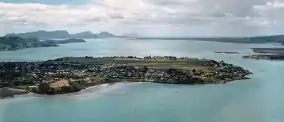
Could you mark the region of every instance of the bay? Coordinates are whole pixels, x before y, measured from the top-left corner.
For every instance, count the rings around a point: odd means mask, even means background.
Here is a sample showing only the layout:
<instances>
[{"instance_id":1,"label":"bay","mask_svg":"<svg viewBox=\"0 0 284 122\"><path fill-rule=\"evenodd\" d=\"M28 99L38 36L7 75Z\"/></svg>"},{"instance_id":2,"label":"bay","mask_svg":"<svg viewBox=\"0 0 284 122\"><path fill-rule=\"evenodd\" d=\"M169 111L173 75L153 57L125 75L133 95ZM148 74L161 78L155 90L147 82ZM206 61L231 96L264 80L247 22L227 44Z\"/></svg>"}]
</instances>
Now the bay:
<instances>
[{"instance_id":1,"label":"bay","mask_svg":"<svg viewBox=\"0 0 284 122\"><path fill-rule=\"evenodd\" d=\"M187 122L191 121L198 122L282 122L284 119L284 81L283 83L284 62L278 61L264 61L246 60L241 58L243 55L252 54L250 48L257 47L277 47L277 45L269 44L238 44L211 42L178 40L130 40L113 38L107 39L86 40L88 43L78 43L62 45L58 47L42 48L34 48L16 51L6 52L0 52L0 61L35 61L51 59L67 56L122 56L134 55L136 56L159 55L164 55L185 56L218 60L223 60L227 62L242 66L254 72L250 80L238 81L227 84L213 85L198 85L194 86L180 85L148 84L127 84L123 83L107 86L99 86L85 90L75 94L55 96L44 96L30 95L18 96L12 99L0 100L0 122L96 122L180 122ZM240 52L240 54L214 54L218 51L233 51Z\"/></svg>"}]
</instances>

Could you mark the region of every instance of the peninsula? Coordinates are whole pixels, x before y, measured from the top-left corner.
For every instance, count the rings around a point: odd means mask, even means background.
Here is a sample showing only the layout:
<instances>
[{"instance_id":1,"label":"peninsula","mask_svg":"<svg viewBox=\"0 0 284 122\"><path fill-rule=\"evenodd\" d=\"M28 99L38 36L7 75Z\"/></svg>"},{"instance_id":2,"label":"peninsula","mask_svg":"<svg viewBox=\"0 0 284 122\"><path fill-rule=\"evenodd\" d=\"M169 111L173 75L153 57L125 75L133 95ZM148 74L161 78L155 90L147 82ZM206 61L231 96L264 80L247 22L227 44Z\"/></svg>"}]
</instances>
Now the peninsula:
<instances>
[{"instance_id":1,"label":"peninsula","mask_svg":"<svg viewBox=\"0 0 284 122\"><path fill-rule=\"evenodd\" d=\"M85 40L81 39L74 39L56 40L50 40L40 41L37 39L28 38L24 38L17 36L3 36L5 37L0 37L0 51L11 51L23 49L28 48L46 47L54 47L58 46L58 44L78 43L85 42Z\"/></svg>"},{"instance_id":2,"label":"peninsula","mask_svg":"<svg viewBox=\"0 0 284 122\"><path fill-rule=\"evenodd\" d=\"M48 43L42 42L36 39L28 39L16 36L3 36L5 37L0 37L0 51L10 51L23 49L27 48L44 47L53 47L58 45L52 43Z\"/></svg>"},{"instance_id":3,"label":"peninsula","mask_svg":"<svg viewBox=\"0 0 284 122\"><path fill-rule=\"evenodd\" d=\"M141 58L133 56L126 57L67 57L51 60L39 62L4 62L0 63L0 87L11 88L18 88L39 94L46 94L50 95L57 94L62 94L79 91L88 87L100 84L120 82L147 82L169 84L185 84L189 85L200 84L220 84L238 80L248 79L248 75L252 74L251 72L241 67L226 63L222 61L218 62L218 61L203 59L198 59L183 57L179 58L172 56L149 56Z\"/></svg>"}]
</instances>

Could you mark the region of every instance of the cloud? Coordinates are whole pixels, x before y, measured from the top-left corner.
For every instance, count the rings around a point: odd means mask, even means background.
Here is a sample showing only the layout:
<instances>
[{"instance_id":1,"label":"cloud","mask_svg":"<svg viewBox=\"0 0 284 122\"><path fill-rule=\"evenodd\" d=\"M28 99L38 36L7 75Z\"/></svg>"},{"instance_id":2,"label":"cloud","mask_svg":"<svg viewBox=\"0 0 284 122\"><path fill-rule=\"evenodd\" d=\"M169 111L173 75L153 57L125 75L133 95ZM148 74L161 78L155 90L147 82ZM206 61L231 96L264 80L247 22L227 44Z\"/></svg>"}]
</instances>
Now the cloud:
<instances>
[{"instance_id":1,"label":"cloud","mask_svg":"<svg viewBox=\"0 0 284 122\"><path fill-rule=\"evenodd\" d=\"M180 26L186 29L191 27L194 28L198 27L203 28L214 26L215 27L222 27L226 26L231 28L251 28L251 30L274 26L283 26L284 15L282 13L284 9L284 0L99 0L90 0L88 4L72 5L67 4L51 5L36 3L8 3L0 2L0 26L6 26L6 30L14 31L14 28L25 27L42 28L46 27L59 28L84 28L102 26L109 29L120 30L116 27L132 26L130 28L135 28L140 29L140 27L167 26ZM236 25L237 26L227 26L231 24ZM13 26L12 30L7 26Z\"/></svg>"}]
</instances>

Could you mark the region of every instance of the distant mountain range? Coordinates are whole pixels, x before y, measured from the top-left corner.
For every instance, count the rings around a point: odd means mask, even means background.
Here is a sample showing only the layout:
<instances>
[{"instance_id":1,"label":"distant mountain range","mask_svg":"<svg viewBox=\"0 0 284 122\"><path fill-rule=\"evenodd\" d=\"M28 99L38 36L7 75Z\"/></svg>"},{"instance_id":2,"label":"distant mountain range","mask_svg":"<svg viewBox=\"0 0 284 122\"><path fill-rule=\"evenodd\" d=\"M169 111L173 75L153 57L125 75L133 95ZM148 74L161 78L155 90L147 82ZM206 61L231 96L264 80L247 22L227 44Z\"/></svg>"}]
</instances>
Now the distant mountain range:
<instances>
[{"instance_id":1,"label":"distant mountain range","mask_svg":"<svg viewBox=\"0 0 284 122\"><path fill-rule=\"evenodd\" d=\"M284 35L263 36L247 37L141 37L136 34L129 34L122 36L117 36L111 33L107 32L94 33L90 31L86 31L78 33L72 34L65 30L60 30L50 31L38 30L40 31L22 33L14 34L7 34L6 36L10 37L11 36L16 36L28 39L34 38L37 39L45 40L52 39L87 39L100 38L117 37L133 39L149 40L153 39L166 40L189 40L210 41L223 42L230 43L279 43L283 45L284 45Z\"/></svg>"},{"instance_id":2,"label":"distant mountain range","mask_svg":"<svg viewBox=\"0 0 284 122\"><path fill-rule=\"evenodd\" d=\"M91 38L102 38L115 37L115 35L111 33L107 32L94 33L90 31L86 31L78 33L72 34L71 35L68 31L62 30L50 31L38 30L40 31L30 32L23 33L13 34L15 33L4 35L7 36L16 36L24 38L28 38L45 39L55 39L72 38L86 39Z\"/></svg>"}]
</instances>

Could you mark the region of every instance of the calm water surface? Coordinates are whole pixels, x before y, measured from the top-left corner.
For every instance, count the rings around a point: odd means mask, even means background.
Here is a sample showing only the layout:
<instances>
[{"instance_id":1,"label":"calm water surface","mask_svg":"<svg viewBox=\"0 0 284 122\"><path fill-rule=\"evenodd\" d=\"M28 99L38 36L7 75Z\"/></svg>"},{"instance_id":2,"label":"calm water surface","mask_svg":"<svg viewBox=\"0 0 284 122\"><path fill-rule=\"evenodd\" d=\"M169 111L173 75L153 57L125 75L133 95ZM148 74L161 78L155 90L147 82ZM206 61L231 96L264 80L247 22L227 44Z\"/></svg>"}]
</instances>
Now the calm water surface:
<instances>
[{"instance_id":1,"label":"calm water surface","mask_svg":"<svg viewBox=\"0 0 284 122\"><path fill-rule=\"evenodd\" d=\"M235 44L211 42L168 40L138 40L108 39L102 40L97 40L90 40L86 43L61 45L60 47L44 48L38 48L9 52L0 52L0 61L27 61L43 60L65 56L92 56L135 55L139 56L154 55L165 55L186 56L222 60L242 66L254 72L250 80L242 81L237 81L229 84L213 85L198 85L194 86L178 85L148 84L119 84L108 86L100 86L88 89L79 93L59 96L43 96L29 95L21 96L11 99L0 100L0 122L100 122L198 122L284 122L284 78L283 74L284 70L284 62L276 61L257 61L240 59L242 55L251 54L250 48L255 47L274 47L278 45ZM242 54L231 54L233 55L214 54L214 51L236 51Z\"/></svg>"}]
</instances>

